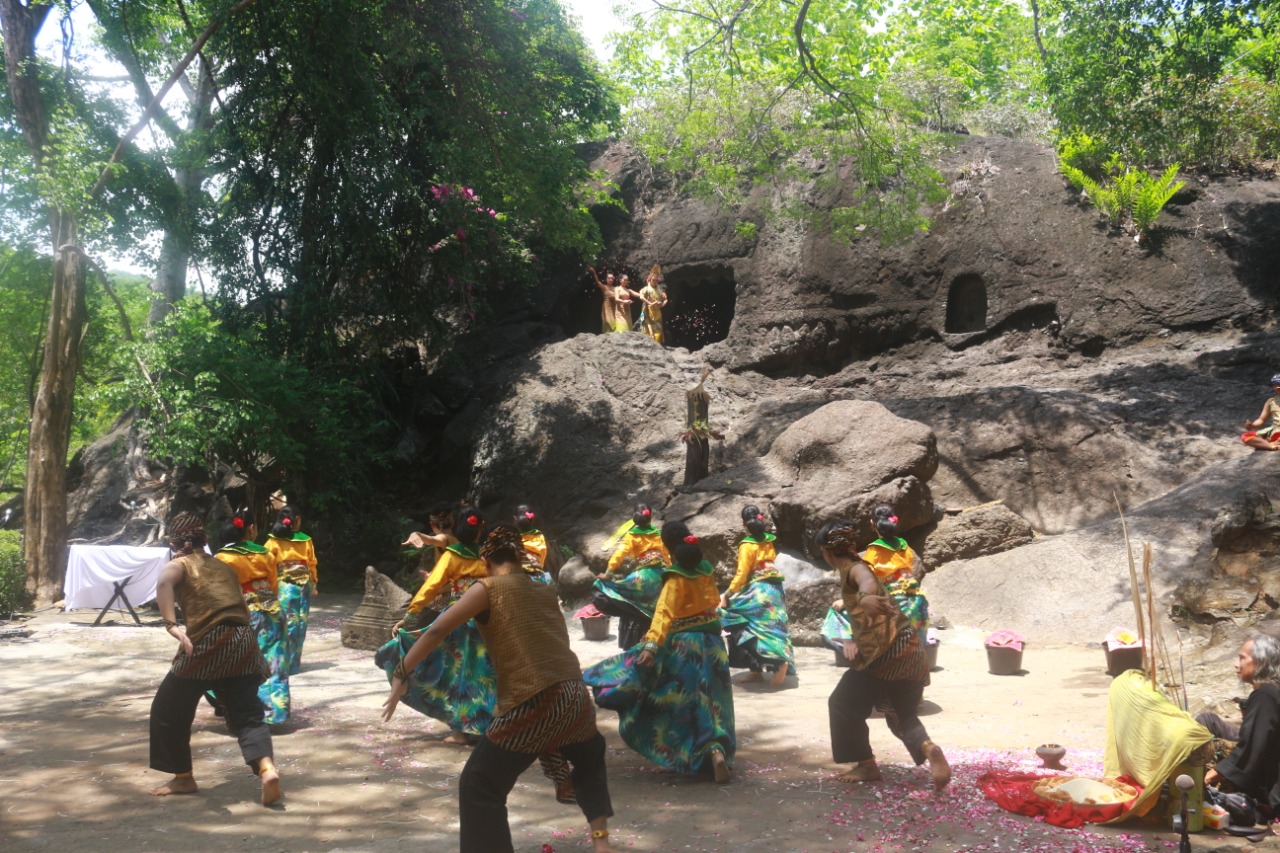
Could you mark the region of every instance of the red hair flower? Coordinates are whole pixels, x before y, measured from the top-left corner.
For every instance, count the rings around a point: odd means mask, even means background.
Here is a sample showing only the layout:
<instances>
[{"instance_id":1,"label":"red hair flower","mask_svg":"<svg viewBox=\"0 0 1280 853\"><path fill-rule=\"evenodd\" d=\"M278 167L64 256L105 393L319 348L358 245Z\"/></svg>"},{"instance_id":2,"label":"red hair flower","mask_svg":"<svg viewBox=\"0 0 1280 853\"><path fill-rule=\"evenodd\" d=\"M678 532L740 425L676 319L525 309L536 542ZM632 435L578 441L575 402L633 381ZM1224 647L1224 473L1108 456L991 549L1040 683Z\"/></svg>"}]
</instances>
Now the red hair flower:
<instances>
[{"instance_id":1,"label":"red hair flower","mask_svg":"<svg viewBox=\"0 0 1280 853\"><path fill-rule=\"evenodd\" d=\"M691 544L695 544L698 542L698 538L694 535L691 534L684 537L684 542Z\"/></svg>"},{"instance_id":2,"label":"red hair flower","mask_svg":"<svg viewBox=\"0 0 1280 853\"><path fill-rule=\"evenodd\" d=\"M757 514L756 519L757 520L762 522L765 520L765 516L762 514Z\"/></svg>"},{"instance_id":3,"label":"red hair flower","mask_svg":"<svg viewBox=\"0 0 1280 853\"><path fill-rule=\"evenodd\" d=\"M291 527L293 523L293 519L290 517L286 517L281 520L281 524L286 527Z\"/></svg>"},{"instance_id":4,"label":"red hair flower","mask_svg":"<svg viewBox=\"0 0 1280 853\"><path fill-rule=\"evenodd\" d=\"M888 522L896 525L899 520L896 515L892 515L887 518Z\"/></svg>"},{"instance_id":5,"label":"red hair flower","mask_svg":"<svg viewBox=\"0 0 1280 853\"><path fill-rule=\"evenodd\" d=\"M647 508L641 511L641 515L648 517L651 515L651 510Z\"/></svg>"},{"instance_id":6,"label":"red hair flower","mask_svg":"<svg viewBox=\"0 0 1280 853\"><path fill-rule=\"evenodd\" d=\"M524 518L531 520L535 518L535 513L528 511L524 513Z\"/></svg>"},{"instance_id":7,"label":"red hair flower","mask_svg":"<svg viewBox=\"0 0 1280 853\"><path fill-rule=\"evenodd\" d=\"M478 516L473 514L468 517L467 520L468 525L476 526L481 522Z\"/></svg>"},{"instance_id":8,"label":"red hair flower","mask_svg":"<svg viewBox=\"0 0 1280 853\"><path fill-rule=\"evenodd\" d=\"M245 522L243 518L238 516L233 518L232 522L234 526L238 529L243 529L245 525Z\"/></svg>"}]
</instances>

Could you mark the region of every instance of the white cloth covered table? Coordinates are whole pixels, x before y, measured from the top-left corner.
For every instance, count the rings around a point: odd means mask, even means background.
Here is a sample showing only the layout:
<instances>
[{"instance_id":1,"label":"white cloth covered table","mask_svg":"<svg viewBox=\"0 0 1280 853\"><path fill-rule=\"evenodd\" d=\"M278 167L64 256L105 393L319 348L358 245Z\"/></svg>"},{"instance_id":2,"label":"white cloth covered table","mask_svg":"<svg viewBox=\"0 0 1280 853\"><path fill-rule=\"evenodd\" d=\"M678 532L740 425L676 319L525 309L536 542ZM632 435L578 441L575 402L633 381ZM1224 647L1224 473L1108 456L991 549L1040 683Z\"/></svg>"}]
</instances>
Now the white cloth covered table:
<instances>
[{"instance_id":1,"label":"white cloth covered table","mask_svg":"<svg viewBox=\"0 0 1280 853\"><path fill-rule=\"evenodd\" d=\"M114 583L130 579L124 590L130 603L139 606L156 598L156 587L161 570L170 561L170 550L165 547L101 546L76 544L70 546L67 572L64 587L66 610L86 608L101 609L107 605L115 592ZM123 602L116 601L116 605L123 609Z\"/></svg>"}]
</instances>

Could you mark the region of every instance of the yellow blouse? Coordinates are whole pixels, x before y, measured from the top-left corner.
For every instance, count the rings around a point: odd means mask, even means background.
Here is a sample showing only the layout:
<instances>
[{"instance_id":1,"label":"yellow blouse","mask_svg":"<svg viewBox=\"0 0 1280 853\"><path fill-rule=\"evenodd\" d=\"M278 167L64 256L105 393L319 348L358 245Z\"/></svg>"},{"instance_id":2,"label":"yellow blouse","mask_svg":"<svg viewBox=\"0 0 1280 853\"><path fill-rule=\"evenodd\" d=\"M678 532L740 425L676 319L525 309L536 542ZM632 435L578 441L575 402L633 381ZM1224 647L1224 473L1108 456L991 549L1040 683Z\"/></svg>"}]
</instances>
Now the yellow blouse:
<instances>
[{"instance_id":1,"label":"yellow blouse","mask_svg":"<svg viewBox=\"0 0 1280 853\"><path fill-rule=\"evenodd\" d=\"M478 579L489 576L484 560L476 556L469 556L476 552L461 545L453 545L445 549L428 576L407 607L407 614L417 614L423 610L445 591L454 601Z\"/></svg>"},{"instance_id":2,"label":"yellow blouse","mask_svg":"<svg viewBox=\"0 0 1280 853\"><path fill-rule=\"evenodd\" d=\"M704 562L708 572L698 577L687 577L674 571L666 573L664 583L657 602L649 630L643 638L646 643L662 644L671 633L702 627L718 621L719 594L710 565Z\"/></svg>"},{"instance_id":3,"label":"yellow blouse","mask_svg":"<svg viewBox=\"0 0 1280 853\"><path fill-rule=\"evenodd\" d=\"M291 539L285 539L269 534L265 547L275 560L277 572L293 566L306 565L312 585L318 588L317 561L315 556L313 543L310 537L302 533L295 533Z\"/></svg>"},{"instance_id":4,"label":"yellow blouse","mask_svg":"<svg viewBox=\"0 0 1280 853\"><path fill-rule=\"evenodd\" d=\"M740 591L752 580L782 579L782 575L773 565L778 553L775 544L776 537L772 534L766 534L763 542L750 537L745 538L739 545L737 570L727 590L727 595L733 595Z\"/></svg>"},{"instance_id":5,"label":"yellow blouse","mask_svg":"<svg viewBox=\"0 0 1280 853\"><path fill-rule=\"evenodd\" d=\"M879 580L886 585L902 578L915 575L916 555L905 540L897 539L900 547L894 548L882 539L878 539L869 545L861 557L871 568Z\"/></svg>"},{"instance_id":6,"label":"yellow blouse","mask_svg":"<svg viewBox=\"0 0 1280 853\"><path fill-rule=\"evenodd\" d=\"M251 541L246 541L226 546L218 551L215 557L233 568L242 587L256 580L265 580L273 592L277 584L277 569L275 557L266 548Z\"/></svg>"},{"instance_id":7,"label":"yellow blouse","mask_svg":"<svg viewBox=\"0 0 1280 853\"><path fill-rule=\"evenodd\" d=\"M662 542L660 532L655 528L644 528L634 527L622 537L608 563L606 572L613 572L621 568L628 557L634 561L633 569L649 566L667 566L670 562L670 556Z\"/></svg>"},{"instance_id":8,"label":"yellow blouse","mask_svg":"<svg viewBox=\"0 0 1280 853\"><path fill-rule=\"evenodd\" d=\"M534 530L521 534L526 558L524 562L526 566L535 567L539 570L544 569L547 556L548 547L545 535L539 531Z\"/></svg>"}]
</instances>

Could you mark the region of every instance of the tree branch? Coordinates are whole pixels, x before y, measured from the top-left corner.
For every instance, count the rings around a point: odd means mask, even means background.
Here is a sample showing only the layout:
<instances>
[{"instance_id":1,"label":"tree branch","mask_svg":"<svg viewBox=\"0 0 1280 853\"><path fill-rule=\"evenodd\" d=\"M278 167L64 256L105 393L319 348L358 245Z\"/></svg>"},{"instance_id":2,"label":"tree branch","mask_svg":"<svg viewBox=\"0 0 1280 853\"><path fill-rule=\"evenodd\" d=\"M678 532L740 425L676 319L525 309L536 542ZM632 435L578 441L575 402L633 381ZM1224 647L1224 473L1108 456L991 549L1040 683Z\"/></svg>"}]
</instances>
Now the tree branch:
<instances>
[{"instance_id":1,"label":"tree branch","mask_svg":"<svg viewBox=\"0 0 1280 853\"><path fill-rule=\"evenodd\" d=\"M149 123L165 97L200 51L209 38L216 33L230 16L252 5L257 0L241 0L226 11L221 17L210 22L200 36L174 68L169 77L156 94L141 117L121 140L104 167L97 181L90 192L90 198L97 198L111 178L113 166L118 163L126 147Z\"/></svg>"}]
</instances>

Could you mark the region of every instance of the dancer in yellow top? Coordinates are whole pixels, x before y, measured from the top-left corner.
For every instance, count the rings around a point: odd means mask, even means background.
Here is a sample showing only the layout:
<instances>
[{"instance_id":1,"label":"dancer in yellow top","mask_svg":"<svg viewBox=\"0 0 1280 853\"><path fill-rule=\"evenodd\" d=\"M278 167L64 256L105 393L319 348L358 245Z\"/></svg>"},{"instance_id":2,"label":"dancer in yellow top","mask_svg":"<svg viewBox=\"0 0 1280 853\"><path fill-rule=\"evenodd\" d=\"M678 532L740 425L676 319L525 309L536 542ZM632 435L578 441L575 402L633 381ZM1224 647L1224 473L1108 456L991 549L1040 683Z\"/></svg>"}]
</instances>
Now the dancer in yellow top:
<instances>
[{"instance_id":1,"label":"dancer in yellow top","mask_svg":"<svg viewBox=\"0 0 1280 853\"><path fill-rule=\"evenodd\" d=\"M663 329L663 319L662 312L668 301L667 294L661 288L662 274L660 265L655 265L646 277L646 283L637 296L643 302L642 315L642 329L659 344L664 344Z\"/></svg>"},{"instance_id":2,"label":"dancer in yellow top","mask_svg":"<svg viewBox=\"0 0 1280 853\"><path fill-rule=\"evenodd\" d=\"M742 517L747 533L738 548L738 569L729 587L720 600L720 619L729 636L729 663L731 667L746 668L751 672L738 683L761 681L765 669L774 670L770 683L776 686L783 684L789 670L794 670L794 656L789 634L782 575L774 565L777 554L774 536L767 532L765 516L757 505L743 507Z\"/></svg>"},{"instance_id":3,"label":"dancer in yellow top","mask_svg":"<svg viewBox=\"0 0 1280 853\"><path fill-rule=\"evenodd\" d=\"M654 605L662 587L662 572L671 561L659 530L653 523L653 511L646 503L637 504L632 520L634 524L621 538L608 562L605 574L595 582L594 606L602 613L619 617L619 647L626 649L637 643L648 628Z\"/></svg>"},{"instance_id":4,"label":"dancer in yellow top","mask_svg":"<svg viewBox=\"0 0 1280 853\"><path fill-rule=\"evenodd\" d=\"M448 724L452 732L443 739L448 743L466 744L486 731L492 718L496 694L496 676L478 625L470 620L450 631L426 659L416 665L409 691L403 698L404 703L423 714ZM453 529L458 542L447 547L409 605L406 617L393 628L392 639L377 652L374 659L392 681L395 671L424 630L428 628L475 583L489 575L479 552L479 541L484 523L479 510L463 507L457 512ZM415 630L402 630L412 617Z\"/></svg>"},{"instance_id":5,"label":"dancer in yellow top","mask_svg":"<svg viewBox=\"0 0 1280 853\"><path fill-rule=\"evenodd\" d=\"M548 548L546 537L537 527L537 514L527 505L522 504L517 507L514 520L516 528L521 536L524 548L522 562L524 569L534 580L545 583L551 583L552 579L545 570Z\"/></svg>"},{"instance_id":6,"label":"dancer in yellow top","mask_svg":"<svg viewBox=\"0 0 1280 853\"><path fill-rule=\"evenodd\" d=\"M666 572L651 626L642 644L584 671L584 680L593 690L598 706L619 712L619 732L626 744L660 766L688 775L709 772L720 784L728 781L736 743L732 688L729 678L728 659L717 611L719 597L711 564L704 559L696 539L682 522L670 522L663 526L662 539L675 560Z\"/></svg>"},{"instance_id":7,"label":"dancer in yellow top","mask_svg":"<svg viewBox=\"0 0 1280 853\"><path fill-rule=\"evenodd\" d=\"M317 563L312 539L301 531L302 515L292 507L284 506L279 511L276 522L268 536L266 548L275 561L278 574L278 595L286 631L286 675L295 675L299 673L303 644L305 643L311 598L318 593Z\"/></svg>"},{"instance_id":8,"label":"dancer in yellow top","mask_svg":"<svg viewBox=\"0 0 1280 853\"><path fill-rule=\"evenodd\" d=\"M226 543L214 556L229 565L236 573L250 616L250 624L256 634L259 648L270 669L270 676L258 687L258 695L265 709L265 721L269 724L283 723L289 717L291 700L287 669L287 640L283 613L278 599L276 562L271 552L256 543L257 529L247 511L240 511L224 522L220 531L222 540Z\"/></svg>"}]
</instances>

